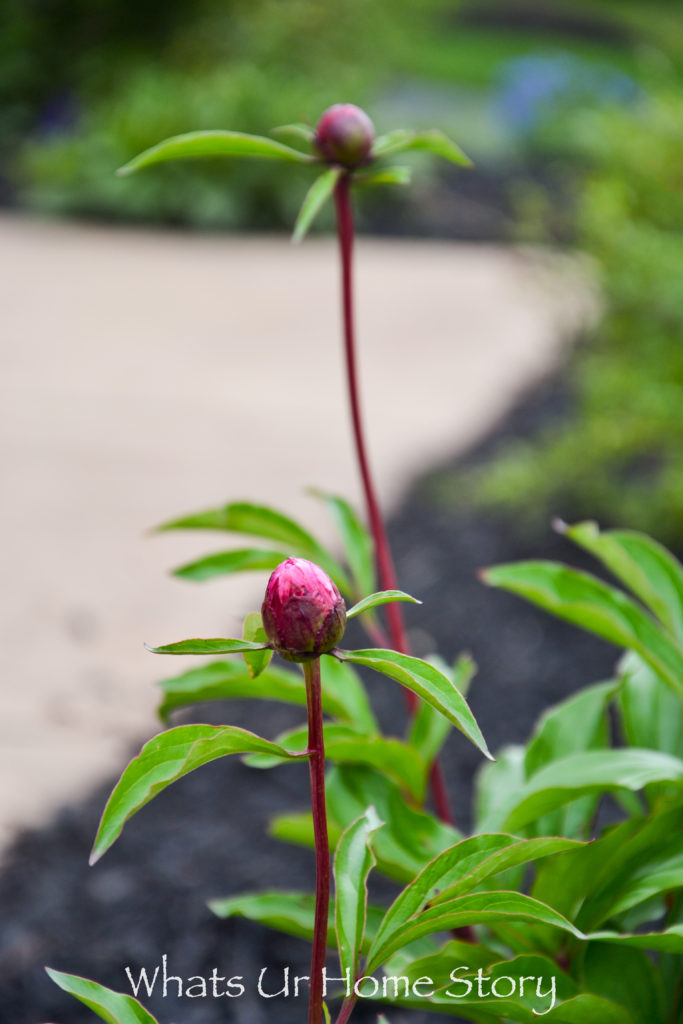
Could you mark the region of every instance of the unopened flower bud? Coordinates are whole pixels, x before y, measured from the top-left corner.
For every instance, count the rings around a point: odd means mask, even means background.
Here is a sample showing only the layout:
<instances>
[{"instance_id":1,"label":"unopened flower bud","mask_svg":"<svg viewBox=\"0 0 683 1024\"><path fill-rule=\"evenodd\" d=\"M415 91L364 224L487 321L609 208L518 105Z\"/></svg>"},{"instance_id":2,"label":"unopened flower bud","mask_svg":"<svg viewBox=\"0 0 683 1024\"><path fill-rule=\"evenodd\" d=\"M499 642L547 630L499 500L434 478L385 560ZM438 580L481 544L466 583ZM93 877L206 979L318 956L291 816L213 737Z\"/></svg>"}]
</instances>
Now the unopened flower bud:
<instances>
[{"instance_id":1,"label":"unopened flower bud","mask_svg":"<svg viewBox=\"0 0 683 1024\"><path fill-rule=\"evenodd\" d=\"M303 558L289 558L276 567L269 579L262 607L262 619L266 636L277 652L287 660L298 662L308 661L332 650L342 638L346 621L346 606L337 587L325 572L315 564Z\"/></svg>"},{"instance_id":2,"label":"unopened flower bud","mask_svg":"<svg viewBox=\"0 0 683 1024\"><path fill-rule=\"evenodd\" d=\"M367 114L357 106L350 104L336 104L324 112L317 125L314 139L316 147L322 156L329 162L352 168L361 164L369 158L375 137L374 126Z\"/></svg>"}]
</instances>

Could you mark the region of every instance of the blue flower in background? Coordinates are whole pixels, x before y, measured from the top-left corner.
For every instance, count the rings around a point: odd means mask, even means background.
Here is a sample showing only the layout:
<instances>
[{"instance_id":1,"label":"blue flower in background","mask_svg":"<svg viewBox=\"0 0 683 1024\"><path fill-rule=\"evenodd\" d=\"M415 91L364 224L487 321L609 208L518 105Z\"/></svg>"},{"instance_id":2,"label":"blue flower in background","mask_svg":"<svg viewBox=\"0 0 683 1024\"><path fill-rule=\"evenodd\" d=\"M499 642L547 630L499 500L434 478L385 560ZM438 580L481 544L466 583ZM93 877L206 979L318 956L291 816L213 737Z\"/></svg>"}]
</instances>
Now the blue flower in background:
<instances>
[{"instance_id":1,"label":"blue flower in background","mask_svg":"<svg viewBox=\"0 0 683 1024\"><path fill-rule=\"evenodd\" d=\"M594 105L608 103L629 104L638 97L640 90L634 80L624 73L598 66L567 53L556 55L530 55L505 62L502 66L499 82L494 97L494 103L505 124L521 134L530 133L560 107L588 104Z\"/></svg>"}]
</instances>

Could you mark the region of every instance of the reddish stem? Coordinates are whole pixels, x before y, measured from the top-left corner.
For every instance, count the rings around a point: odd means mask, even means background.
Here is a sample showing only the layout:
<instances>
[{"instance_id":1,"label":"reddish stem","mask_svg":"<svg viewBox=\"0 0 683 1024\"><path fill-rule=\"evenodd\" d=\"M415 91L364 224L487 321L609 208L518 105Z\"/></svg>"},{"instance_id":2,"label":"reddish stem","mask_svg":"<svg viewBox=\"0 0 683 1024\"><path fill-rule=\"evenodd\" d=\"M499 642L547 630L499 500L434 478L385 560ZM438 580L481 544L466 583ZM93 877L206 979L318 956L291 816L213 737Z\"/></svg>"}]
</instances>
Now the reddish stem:
<instances>
[{"instance_id":1,"label":"reddish stem","mask_svg":"<svg viewBox=\"0 0 683 1024\"><path fill-rule=\"evenodd\" d=\"M354 439L366 502L368 516L374 541L379 576L382 589L397 589L397 581L391 553L371 474L362 424L356 361L355 330L353 304L353 280L352 276L354 229L350 190L350 177L344 173L338 180L335 190L335 200L342 269L342 296L345 354ZM408 644L399 603L393 603L386 606L390 634L395 648L404 653L408 653ZM415 710L418 700L411 691L406 691L410 709Z\"/></svg>"},{"instance_id":2,"label":"reddish stem","mask_svg":"<svg viewBox=\"0 0 683 1024\"><path fill-rule=\"evenodd\" d=\"M348 387L356 452L362 480L369 522L374 541L380 585L383 590L398 589L395 569L389 543L374 486L369 464L362 423L356 361L353 279L353 259L354 225L350 189L351 180L349 174L341 174L334 192L342 273L342 298L345 351ZM411 654L400 604L395 602L386 606L387 619L392 646L400 653ZM431 768L431 787L437 813L443 822L453 822L442 773L436 761ZM412 691L404 690L408 709L415 714L419 700Z\"/></svg>"},{"instance_id":3,"label":"reddish stem","mask_svg":"<svg viewBox=\"0 0 683 1024\"><path fill-rule=\"evenodd\" d=\"M316 659L303 663L307 699L309 764L312 814L314 828L316 867L316 884L314 930L310 978L310 990L308 1024L321 1024L323 1017L323 971L326 956L330 891L330 864L325 797L325 763L321 688L320 659Z\"/></svg>"}]
</instances>

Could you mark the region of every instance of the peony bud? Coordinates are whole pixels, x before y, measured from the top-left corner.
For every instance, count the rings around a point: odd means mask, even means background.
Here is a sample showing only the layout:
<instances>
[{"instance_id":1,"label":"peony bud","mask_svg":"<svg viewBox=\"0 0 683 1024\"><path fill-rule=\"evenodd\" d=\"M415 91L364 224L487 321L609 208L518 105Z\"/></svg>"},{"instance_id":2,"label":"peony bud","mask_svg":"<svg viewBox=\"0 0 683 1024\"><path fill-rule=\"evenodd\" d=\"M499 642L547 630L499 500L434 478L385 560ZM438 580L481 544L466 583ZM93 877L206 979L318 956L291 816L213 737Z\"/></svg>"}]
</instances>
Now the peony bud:
<instances>
[{"instance_id":1,"label":"peony bud","mask_svg":"<svg viewBox=\"0 0 683 1024\"><path fill-rule=\"evenodd\" d=\"M336 104L325 111L318 123L314 138L315 146L323 157L329 162L352 168L366 161L370 155L375 136L374 124L363 110L353 104Z\"/></svg>"},{"instance_id":2,"label":"peony bud","mask_svg":"<svg viewBox=\"0 0 683 1024\"><path fill-rule=\"evenodd\" d=\"M346 607L338 589L326 573L316 564L301 558L289 558L276 567L269 579L262 607L262 619L266 636L277 652L287 660L298 662L311 660L333 649L343 637L346 620Z\"/></svg>"}]
</instances>

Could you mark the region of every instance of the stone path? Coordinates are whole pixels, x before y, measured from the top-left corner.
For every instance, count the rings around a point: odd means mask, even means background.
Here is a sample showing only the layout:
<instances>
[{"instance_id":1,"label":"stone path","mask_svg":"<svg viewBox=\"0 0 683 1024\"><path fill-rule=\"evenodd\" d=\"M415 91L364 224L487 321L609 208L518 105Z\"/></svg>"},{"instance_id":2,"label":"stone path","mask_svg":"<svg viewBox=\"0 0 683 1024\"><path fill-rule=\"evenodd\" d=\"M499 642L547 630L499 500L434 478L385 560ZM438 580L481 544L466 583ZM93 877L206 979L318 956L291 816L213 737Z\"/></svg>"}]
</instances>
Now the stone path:
<instances>
[{"instance_id":1,"label":"stone path","mask_svg":"<svg viewBox=\"0 0 683 1024\"><path fill-rule=\"evenodd\" d=\"M265 575L196 585L169 578L166 570L187 559L231 545L210 534L145 536L147 528L173 515L244 497L273 503L329 536L329 524L304 487L311 485L359 498L350 446L337 314L337 269L333 242L318 239L293 248L286 239L220 237L47 223L5 215L0 218L3 371L0 398L1 530L3 574L0 620L4 672L0 693L0 849L23 826L40 824L64 802L74 800L107 774L121 768L131 744L154 730L155 679L190 665L153 658L141 646L195 636L232 635L242 615L260 603ZM469 445L489 428L526 387L557 365L564 347L593 306L574 264L534 253L449 243L362 240L358 251L359 310L363 399L382 501L390 509L416 471Z\"/></svg>"}]
</instances>

